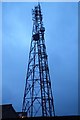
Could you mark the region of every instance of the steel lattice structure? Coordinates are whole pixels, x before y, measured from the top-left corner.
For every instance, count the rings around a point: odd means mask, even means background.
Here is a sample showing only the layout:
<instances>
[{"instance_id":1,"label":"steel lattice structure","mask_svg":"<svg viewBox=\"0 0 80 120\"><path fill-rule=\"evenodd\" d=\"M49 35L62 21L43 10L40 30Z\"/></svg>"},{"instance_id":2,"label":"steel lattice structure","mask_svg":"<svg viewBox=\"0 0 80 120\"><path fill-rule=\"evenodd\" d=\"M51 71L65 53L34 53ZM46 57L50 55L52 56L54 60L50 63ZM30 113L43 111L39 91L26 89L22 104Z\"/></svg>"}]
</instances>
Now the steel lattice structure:
<instances>
[{"instance_id":1,"label":"steel lattice structure","mask_svg":"<svg viewBox=\"0 0 80 120\"><path fill-rule=\"evenodd\" d=\"M23 101L22 112L26 112L28 114L26 115L32 117L37 116L53 116L55 115L54 108L52 92L51 88L51 84L49 72L48 63L48 57L46 51L45 41L44 36L45 29L43 25L42 18L41 8L39 2L38 4L32 11L33 29L32 33L32 37L29 56L28 68L26 78L26 82L24 96Z\"/></svg>"}]
</instances>

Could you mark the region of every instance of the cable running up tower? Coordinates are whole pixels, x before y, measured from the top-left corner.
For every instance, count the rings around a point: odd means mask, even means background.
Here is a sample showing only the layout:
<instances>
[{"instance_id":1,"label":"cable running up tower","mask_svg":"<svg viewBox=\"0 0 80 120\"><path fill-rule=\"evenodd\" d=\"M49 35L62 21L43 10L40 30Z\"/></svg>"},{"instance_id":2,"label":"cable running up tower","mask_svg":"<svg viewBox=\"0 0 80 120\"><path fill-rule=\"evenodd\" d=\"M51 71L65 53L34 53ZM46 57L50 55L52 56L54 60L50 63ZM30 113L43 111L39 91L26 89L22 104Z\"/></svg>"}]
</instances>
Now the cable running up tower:
<instances>
[{"instance_id":1,"label":"cable running up tower","mask_svg":"<svg viewBox=\"0 0 80 120\"><path fill-rule=\"evenodd\" d=\"M26 83L25 88L23 101L22 112L26 112L27 116L31 117L38 116L55 116L54 109L53 99L51 87L51 83L50 78L48 64L48 57L46 51L45 41L44 36L45 29L43 25L42 18L41 8L39 2L38 5L32 10L32 14L33 26L32 37L30 49L29 58L28 66L26 78Z\"/></svg>"}]
</instances>

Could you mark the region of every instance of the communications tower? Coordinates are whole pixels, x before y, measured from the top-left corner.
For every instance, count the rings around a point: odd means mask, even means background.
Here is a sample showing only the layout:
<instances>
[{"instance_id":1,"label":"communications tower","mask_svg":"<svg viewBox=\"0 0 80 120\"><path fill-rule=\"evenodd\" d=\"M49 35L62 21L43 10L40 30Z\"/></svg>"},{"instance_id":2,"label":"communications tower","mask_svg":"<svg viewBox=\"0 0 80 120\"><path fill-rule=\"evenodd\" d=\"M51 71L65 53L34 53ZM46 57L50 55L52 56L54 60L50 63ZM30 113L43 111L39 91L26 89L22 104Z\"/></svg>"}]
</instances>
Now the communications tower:
<instances>
[{"instance_id":1,"label":"communications tower","mask_svg":"<svg viewBox=\"0 0 80 120\"><path fill-rule=\"evenodd\" d=\"M44 36L45 29L43 25L41 9L40 4L39 2L38 4L32 11L33 28L32 32L32 36L30 49L28 65L27 73L26 77L26 81L24 95L23 101L22 112L26 112L26 115L30 117L41 116L55 116L54 108L53 97L51 88L51 84L49 71L48 62L48 57L46 51L45 41Z\"/></svg>"}]
</instances>

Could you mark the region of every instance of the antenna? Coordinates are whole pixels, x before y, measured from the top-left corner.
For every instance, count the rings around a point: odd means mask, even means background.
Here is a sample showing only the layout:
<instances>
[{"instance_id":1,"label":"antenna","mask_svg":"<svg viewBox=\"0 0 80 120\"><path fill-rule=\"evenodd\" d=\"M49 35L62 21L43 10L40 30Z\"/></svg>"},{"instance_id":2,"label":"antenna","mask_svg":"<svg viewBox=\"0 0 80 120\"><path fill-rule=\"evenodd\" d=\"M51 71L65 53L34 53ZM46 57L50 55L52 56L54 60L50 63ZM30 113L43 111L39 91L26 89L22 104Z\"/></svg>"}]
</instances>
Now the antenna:
<instances>
[{"instance_id":1,"label":"antenna","mask_svg":"<svg viewBox=\"0 0 80 120\"><path fill-rule=\"evenodd\" d=\"M33 24L32 37L30 49L29 55L28 70L27 68L26 83L25 88L23 101L22 112L25 113L26 111L26 115L30 117L41 116L55 116L54 107L53 95L52 94L51 83L49 71L48 62L48 56L46 52L45 38L44 37L45 31L45 27L43 25L43 19L40 4L38 1L38 5L34 7L33 11L32 12L33 20Z\"/></svg>"}]
</instances>

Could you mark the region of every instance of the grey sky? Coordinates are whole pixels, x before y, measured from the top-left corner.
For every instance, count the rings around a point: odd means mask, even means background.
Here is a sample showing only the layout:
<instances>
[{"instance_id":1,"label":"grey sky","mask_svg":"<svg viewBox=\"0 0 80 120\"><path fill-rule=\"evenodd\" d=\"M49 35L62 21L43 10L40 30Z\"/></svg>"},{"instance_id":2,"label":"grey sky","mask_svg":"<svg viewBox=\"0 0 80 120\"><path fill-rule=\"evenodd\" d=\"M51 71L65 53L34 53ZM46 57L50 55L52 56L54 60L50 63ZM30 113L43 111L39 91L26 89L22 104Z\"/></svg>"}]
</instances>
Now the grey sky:
<instances>
[{"instance_id":1,"label":"grey sky","mask_svg":"<svg viewBox=\"0 0 80 120\"><path fill-rule=\"evenodd\" d=\"M55 109L56 115L76 115L78 111L78 59L78 22L77 18L78 14L78 3L41 3L41 6L43 15L43 19L44 25L46 29L45 34L45 38L47 50L49 65L53 93L54 99ZM12 103L16 111L20 111L21 110L23 97L25 82L26 71L28 62L28 57L31 38L32 30L32 18L31 9L38 3L3 3L3 27L2 31L3 33L3 42L2 46L3 54L2 74L3 80L3 102L4 104L8 103Z\"/></svg>"}]
</instances>

